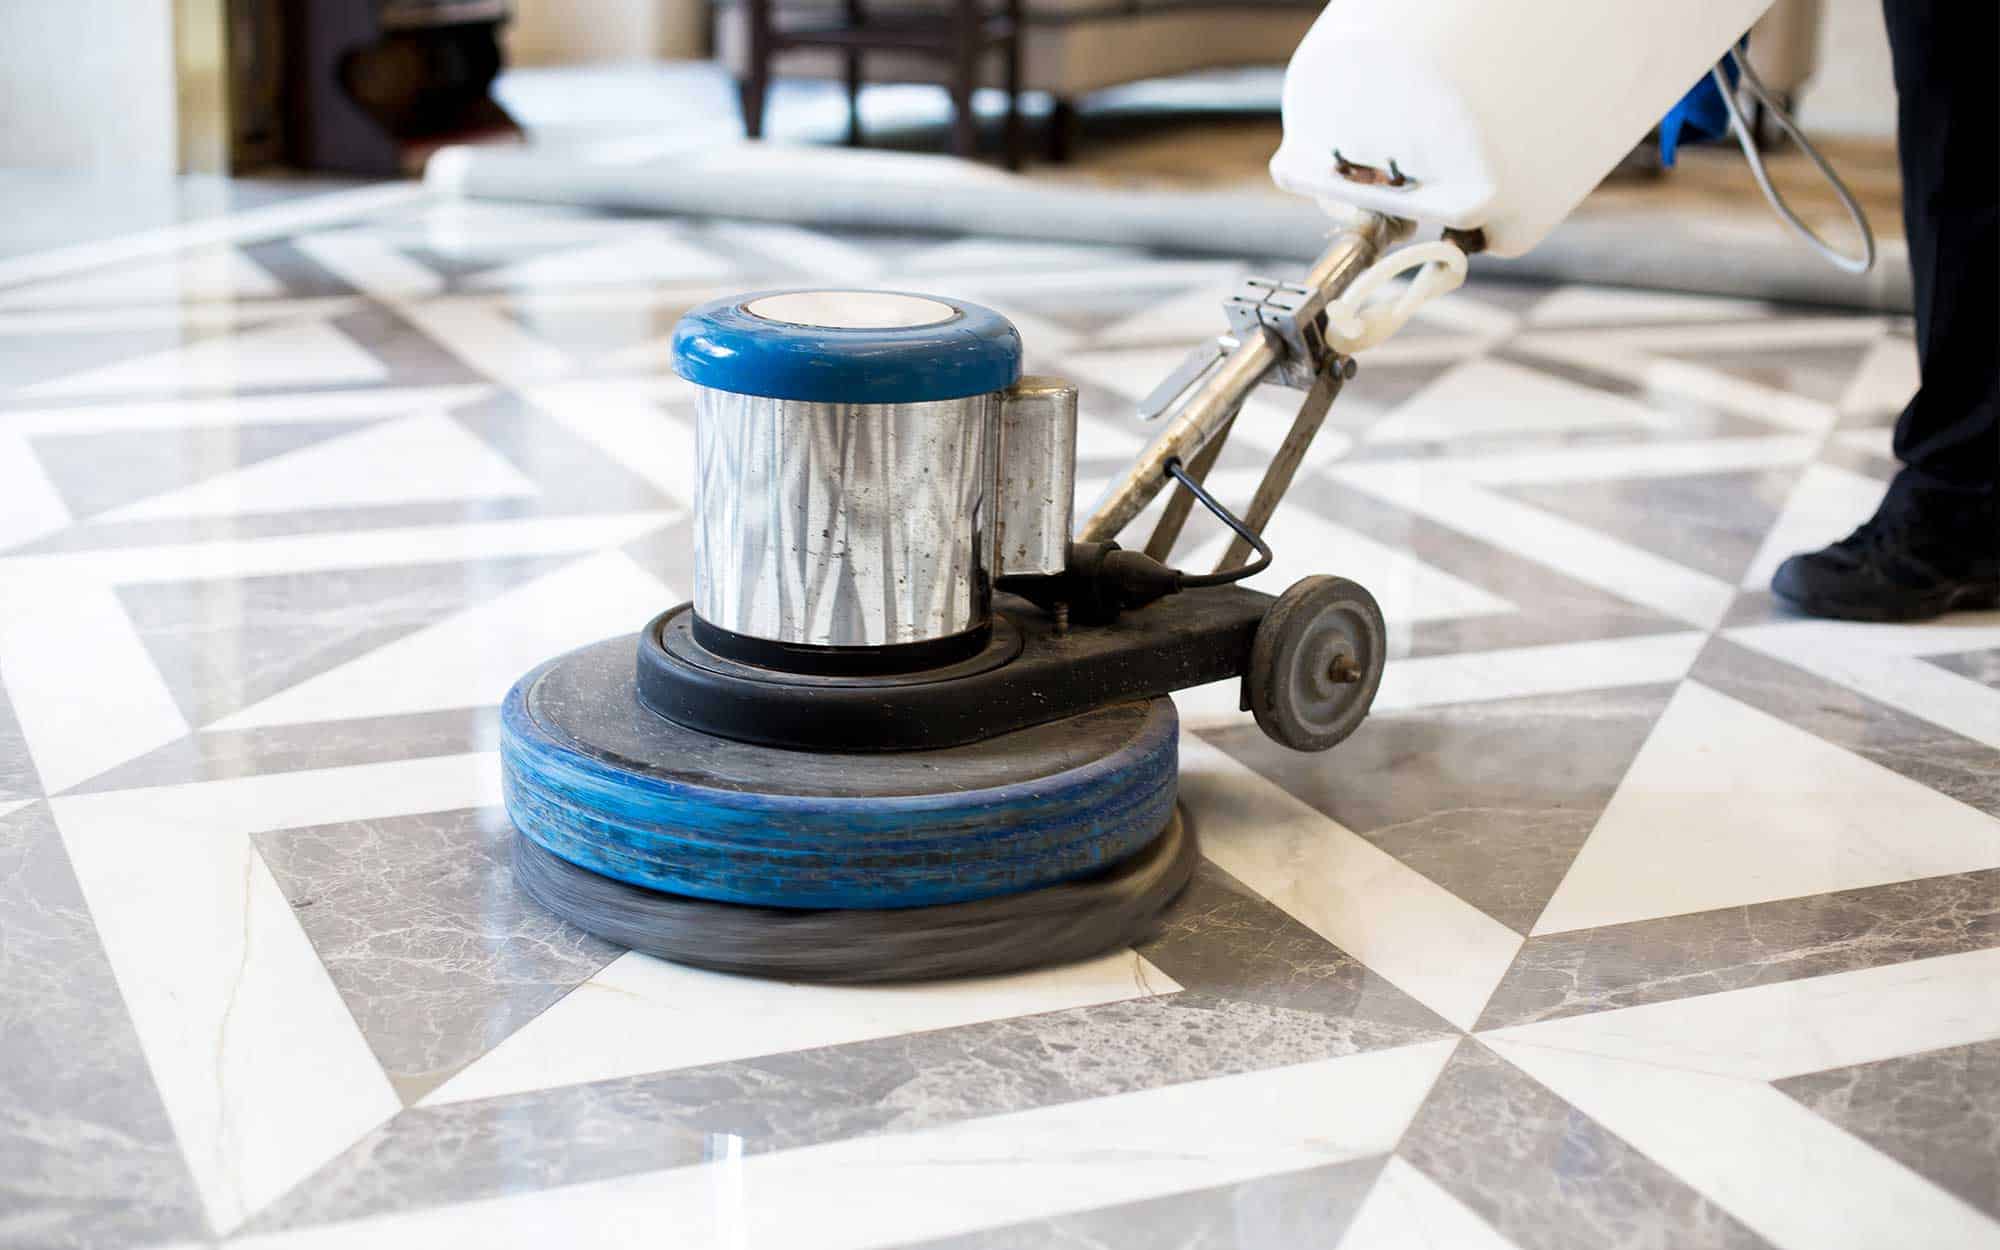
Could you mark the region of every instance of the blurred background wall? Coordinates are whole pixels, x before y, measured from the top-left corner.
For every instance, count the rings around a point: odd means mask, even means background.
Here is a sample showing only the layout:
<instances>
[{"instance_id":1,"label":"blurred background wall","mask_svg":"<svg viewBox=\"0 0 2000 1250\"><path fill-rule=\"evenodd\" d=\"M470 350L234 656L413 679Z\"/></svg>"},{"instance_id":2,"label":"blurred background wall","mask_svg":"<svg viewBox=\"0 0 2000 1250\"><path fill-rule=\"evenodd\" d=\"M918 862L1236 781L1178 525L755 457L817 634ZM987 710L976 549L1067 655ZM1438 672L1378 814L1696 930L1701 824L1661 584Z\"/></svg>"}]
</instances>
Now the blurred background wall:
<instances>
[{"instance_id":1,"label":"blurred background wall","mask_svg":"<svg viewBox=\"0 0 2000 1250\"><path fill-rule=\"evenodd\" d=\"M166 0L0 0L0 165L169 175L180 168L176 113L174 6Z\"/></svg>"}]
</instances>

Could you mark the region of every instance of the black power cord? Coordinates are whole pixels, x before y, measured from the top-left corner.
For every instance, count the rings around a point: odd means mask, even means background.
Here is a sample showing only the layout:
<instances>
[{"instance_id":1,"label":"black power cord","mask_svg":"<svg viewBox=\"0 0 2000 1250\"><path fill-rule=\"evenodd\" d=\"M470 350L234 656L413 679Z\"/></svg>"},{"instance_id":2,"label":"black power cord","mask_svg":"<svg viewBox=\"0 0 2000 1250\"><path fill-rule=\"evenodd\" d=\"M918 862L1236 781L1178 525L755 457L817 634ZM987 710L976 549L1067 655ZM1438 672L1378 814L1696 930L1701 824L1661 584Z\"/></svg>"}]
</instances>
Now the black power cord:
<instances>
[{"instance_id":1,"label":"black power cord","mask_svg":"<svg viewBox=\"0 0 2000 1250\"><path fill-rule=\"evenodd\" d=\"M1272 561L1272 551L1265 541L1186 473L1179 458L1166 462L1165 473L1184 487L1218 519L1238 536L1248 542L1258 555L1256 560L1232 570L1199 575L1181 574L1180 589L1218 586L1240 582L1268 568Z\"/></svg>"}]
</instances>

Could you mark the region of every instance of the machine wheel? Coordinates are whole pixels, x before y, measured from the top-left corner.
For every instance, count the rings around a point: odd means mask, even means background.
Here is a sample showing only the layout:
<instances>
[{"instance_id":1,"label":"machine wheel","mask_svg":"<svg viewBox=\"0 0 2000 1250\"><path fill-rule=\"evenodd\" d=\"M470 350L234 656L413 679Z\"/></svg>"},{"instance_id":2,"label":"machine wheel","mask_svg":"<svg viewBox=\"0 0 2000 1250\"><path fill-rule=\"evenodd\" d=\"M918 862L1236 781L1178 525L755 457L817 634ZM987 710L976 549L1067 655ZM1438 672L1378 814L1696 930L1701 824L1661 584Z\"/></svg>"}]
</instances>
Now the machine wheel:
<instances>
[{"instance_id":1,"label":"machine wheel","mask_svg":"<svg viewBox=\"0 0 2000 1250\"><path fill-rule=\"evenodd\" d=\"M1367 715L1381 680L1386 657L1386 626L1374 597L1358 584L1340 577L1314 576L1298 581L1279 597L1257 626L1245 681L1249 708L1268 738L1300 751L1324 751L1348 737Z\"/></svg>"}]
</instances>

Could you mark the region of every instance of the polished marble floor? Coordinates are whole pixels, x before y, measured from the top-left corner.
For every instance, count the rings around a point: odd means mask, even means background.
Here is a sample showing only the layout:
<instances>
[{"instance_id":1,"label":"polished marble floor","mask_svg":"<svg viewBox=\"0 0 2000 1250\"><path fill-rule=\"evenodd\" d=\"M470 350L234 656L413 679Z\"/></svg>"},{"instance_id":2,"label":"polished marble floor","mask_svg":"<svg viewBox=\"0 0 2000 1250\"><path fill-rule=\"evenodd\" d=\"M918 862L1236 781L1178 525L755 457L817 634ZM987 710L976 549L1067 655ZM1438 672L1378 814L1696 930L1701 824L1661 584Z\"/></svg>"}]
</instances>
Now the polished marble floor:
<instances>
[{"instance_id":1,"label":"polished marble floor","mask_svg":"<svg viewBox=\"0 0 2000 1250\"><path fill-rule=\"evenodd\" d=\"M1761 588L1776 560L1865 516L1889 471L1887 424L1915 381L1908 327L1879 317L1587 288L1470 288L1365 360L1274 528L1273 586L1314 570L1356 577L1384 602L1397 655L1368 726L1329 757L1299 757L1267 744L1220 689L1183 698L1185 791L1208 861L1156 940L1076 968L940 987L831 990L719 978L625 954L540 915L509 883L496 790L493 707L515 674L554 652L632 627L688 590L689 393L666 369L666 335L681 309L716 292L816 280L927 289L995 304L1020 324L1035 368L1083 386L1082 474L1101 483L1142 443L1131 403L1199 335L1243 265L1107 249L608 218L431 199L397 187L340 193L82 247L0 275L0 1245L867 1247L1864 1247L2000 1247L2000 613L1917 627L1843 627L1787 617ZM1218 479L1241 490L1288 420L1279 393L1251 404Z\"/></svg>"}]
</instances>

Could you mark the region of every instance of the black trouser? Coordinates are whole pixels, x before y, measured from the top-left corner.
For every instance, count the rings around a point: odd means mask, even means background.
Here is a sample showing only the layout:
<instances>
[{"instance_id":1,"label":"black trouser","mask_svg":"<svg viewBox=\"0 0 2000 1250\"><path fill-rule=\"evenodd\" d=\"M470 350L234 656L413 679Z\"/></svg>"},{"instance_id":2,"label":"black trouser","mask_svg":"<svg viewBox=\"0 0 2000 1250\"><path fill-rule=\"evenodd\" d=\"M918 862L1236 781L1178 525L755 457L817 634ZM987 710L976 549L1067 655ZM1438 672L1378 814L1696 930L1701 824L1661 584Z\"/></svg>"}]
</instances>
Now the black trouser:
<instances>
[{"instance_id":1,"label":"black trouser","mask_svg":"<svg viewBox=\"0 0 2000 1250\"><path fill-rule=\"evenodd\" d=\"M2000 276L2000 63L2000 4L1992 0L1883 0L1899 103L1899 143L1905 222L1913 276L1921 386L1895 426L1894 451L1905 467L1898 484L1902 489L1993 496L2000 473Z\"/></svg>"}]
</instances>

